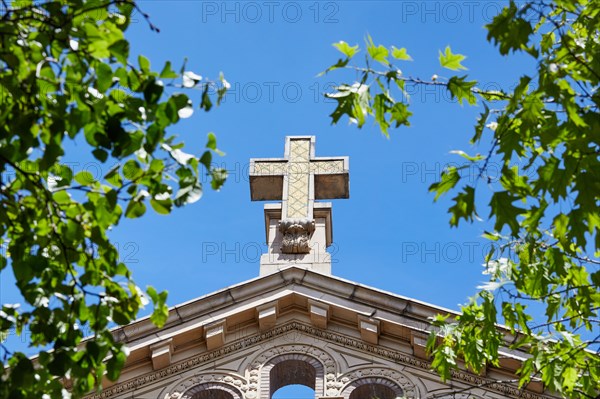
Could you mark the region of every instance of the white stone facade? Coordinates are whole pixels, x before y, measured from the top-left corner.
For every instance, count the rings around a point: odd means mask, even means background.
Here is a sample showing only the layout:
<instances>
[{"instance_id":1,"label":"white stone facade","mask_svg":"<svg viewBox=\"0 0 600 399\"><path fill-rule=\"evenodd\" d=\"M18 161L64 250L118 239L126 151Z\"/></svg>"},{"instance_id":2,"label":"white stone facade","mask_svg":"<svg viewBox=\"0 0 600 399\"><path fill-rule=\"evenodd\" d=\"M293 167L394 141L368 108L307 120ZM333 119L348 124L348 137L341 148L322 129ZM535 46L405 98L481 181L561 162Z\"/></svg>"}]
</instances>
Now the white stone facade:
<instances>
[{"instance_id":1,"label":"white stone facade","mask_svg":"<svg viewBox=\"0 0 600 399\"><path fill-rule=\"evenodd\" d=\"M431 364L424 351L423 340L430 328L428 316L449 311L406 298L298 267L289 267L282 271L231 287L173 308L166 326L158 331L146 318L115 331L115 337L127 343L131 352L120 380L115 383L106 381L103 391L89 398L182 399L270 399L273 392L284 385L301 384L315 389L315 398L361 399L376 397L380 399L409 398L514 398L535 399L550 398L540 384L531 385L528 390L519 390L515 385L498 383L513 378L520 356L506 350L505 367L487 370L485 374L477 375L464 370L454 373L452 381L444 385L430 369Z\"/></svg>"}]
</instances>

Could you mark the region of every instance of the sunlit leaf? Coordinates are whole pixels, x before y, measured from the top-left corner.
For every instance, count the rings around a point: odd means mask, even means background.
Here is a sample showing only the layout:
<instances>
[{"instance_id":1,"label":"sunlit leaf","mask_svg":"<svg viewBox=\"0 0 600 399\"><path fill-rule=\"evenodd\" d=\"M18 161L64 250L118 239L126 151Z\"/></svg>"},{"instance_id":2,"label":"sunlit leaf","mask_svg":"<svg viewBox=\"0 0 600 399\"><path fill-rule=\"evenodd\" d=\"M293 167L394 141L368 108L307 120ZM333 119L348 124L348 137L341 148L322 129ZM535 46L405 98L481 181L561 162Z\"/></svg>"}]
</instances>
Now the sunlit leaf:
<instances>
[{"instance_id":1,"label":"sunlit leaf","mask_svg":"<svg viewBox=\"0 0 600 399\"><path fill-rule=\"evenodd\" d=\"M447 46L444 52L445 53L439 52L439 61L441 66L448 69L455 70L466 70L467 68L460 63L467 57L460 54L453 54L449 46Z\"/></svg>"}]
</instances>

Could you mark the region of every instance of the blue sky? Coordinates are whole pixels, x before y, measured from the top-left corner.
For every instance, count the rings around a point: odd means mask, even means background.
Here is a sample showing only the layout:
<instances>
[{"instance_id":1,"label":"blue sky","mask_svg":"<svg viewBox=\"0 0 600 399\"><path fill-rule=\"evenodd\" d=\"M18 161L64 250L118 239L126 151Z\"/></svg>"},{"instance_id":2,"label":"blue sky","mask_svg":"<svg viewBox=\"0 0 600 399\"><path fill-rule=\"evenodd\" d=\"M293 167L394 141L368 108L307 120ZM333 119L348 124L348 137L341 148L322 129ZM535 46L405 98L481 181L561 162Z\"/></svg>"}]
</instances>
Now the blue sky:
<instances>
[{"instance_id":1,"label":"blue sky","mask_svg":"<svg viewBox=\"0 0 600 399\"><path fill-rule=\"evenodd\" d=\"M447 198L435 204L428 188L446 165L462 161L449 151L485 152L487 148L473 148L468 144L480 107L460 107L443 90L428 88L412 89L411 106L414 114L410 127L392 131L387 140L370 119L361 131L344 119L333 127L329 116L335 105L321 95L337 84L354 80L354 74L334 73L319 78L315 75L337 61L339 54L330 44L342 40L363 45L367 33L378 43L407 48L414 61L397 64L405 75L429 79L432 75L451 76L451 71L440 68L437 53L449 44L453 51L469 56L464 63L470 77L482 81L485 88L509 87L530 65L521 57L501 58L494 47L486 41L485 26L504 3L487 1L246 1L142 1L140 5L162 32L152 33L140 14L128 33L133 54L144 54L159 71L168 59L177 71L186 56L188 69L208 79L217 79L221 70L232 86L223 104L209 113L199 110L172 130L186 143L186 152L202 153L208 131L216 133L219 146L227 155L215 161L229 170L230 178L220 192L211 191L207 183L203 199L166 217L150 212L139 220L126 220L111 233L139 286L154 285L158 290L168 290L170 306L257 276L260 253L265 251L262 203L249 201L248 160L253 157L283 157L285 135L317 135L316 156L350 156L350 199L333 201L334 245L331 249L334 275L452 309L465 302L483 279L481 262L490 246L479 236L491 226L485 221L450 229ZM8 268L1 275L0 298L4 303L17 300ZM107 167L89 163L82 158L74 168L100 173ZM484 221L488 214L485 197L478 205Z\"/></svg>"},{"instance_id":2,"label":"blue sky","mask_svg":"<svg viewBox=\"0 0 600 399\"><path fill-rule=\"evenodd\" d=\"M149 57L158 69L166 59L177 65L186 56L188 69L215 80L221 70L232 86L224 105L208 113L199 110L176 129L188 151L201 151L207 132L214 131L226 156L216 161L231 171L229 180L220 192L206 191L203 200L168 217L153 215L127 222L114 231L115 240L137 251L130 260L139 282L169 290L172 304L257 276L259 251L264 249L263 203L250 201L248 175L249 157L282 157L285 135L317 135L317 156L350 156L350 199L333 201L334 238L333 271L335 275L451 308L465 301L482 279L482 257L488 248L479 236L489 226L483 222L450 229L446 200L434 204L428 189L446 165L461 162L461 158L448 152L459 148L469 152L485 152L468 144L480 107L461 107L441 90L429 88L414 89L411 100L414 116L411 127L392 131L388 141L370 120L361 131L344 120L332 127L329 116L335 105L321 95L334 85L354 79L354 74L332 73L318 79L316 75L340 57L331 44L340 40L363 45L365 36L370 33L376 43L406 47L414 62L398 64L405 74L428 79L434 74L449 76L452 72L439 67L438 52L450 44L454 52L465 54L469 75L490 87L508 86L525 66L497 55L496 49L486 41L485 27L502 3L468 2L333 1L329 2L246 2L152 1L141 4L162 33L151 33L141 17L130 33L132 49ZM480 205L482 217L488 216L485 202Z\"/></svg>"}]
</instances>

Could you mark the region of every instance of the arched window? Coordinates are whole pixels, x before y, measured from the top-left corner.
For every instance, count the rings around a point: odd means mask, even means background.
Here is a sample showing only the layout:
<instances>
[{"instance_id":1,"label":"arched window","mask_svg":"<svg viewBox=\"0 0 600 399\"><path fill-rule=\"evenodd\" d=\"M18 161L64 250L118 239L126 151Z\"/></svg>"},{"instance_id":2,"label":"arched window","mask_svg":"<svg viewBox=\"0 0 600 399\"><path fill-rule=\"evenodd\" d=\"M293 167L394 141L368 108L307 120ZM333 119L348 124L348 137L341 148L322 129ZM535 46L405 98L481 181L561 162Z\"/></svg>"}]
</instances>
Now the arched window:
<instances>
[{"instance_id":1,"label":"arched window","mask_svg":"<svg viewBox=\"0 0 600 399\"><path fill-rule=\"evenodd\" d=\"M233 396L229 393L223 390L213 389L211 390L204 390L197 393L191 398L193 399L233 399Z\"/></svg>"},{"instance_id":2,"label":"arched window","mask_svg":"<svg viewBox=\"0 0 600 399\"><path fill-rule=\"evenodd\" d=\"M261 391L260 398L272 398L274 393L283 387L291 385L302 385L314 390L313 396L324 396L324 369L322 363L313 357L302 354L287 354L278 356L270 360L262 367L261 374Z\"/></svg>"},{"instance_id":3,"label":"arched window","mask_svg":"<svg viewBox=\"0 0 600 399\"><path fill-rule=\"evenodd\" d=\"M431 393L428 397L432 398L445 399L480 399L484 396L478 396L471 393L457 393L454 391L447 389L440 391L429 392ZM443 394L444 391L448 394Z\"/></svg>"},{"instance_id":4,"label":"arched window","mask_svg":"<svg viewBox=\"0 0 600 399\"><path fill-rule=\"evenodd\" d=\"M349 399L391 399L402 398L404 394L403 390L394 382L385 378L363 378L354 381L343 390L343 397Z\"/></svg>"},{"instance_id":5,"label":"arched window","mask_svg":"<svg viewBox=\"0 0 600 399\"><path fill-rule=\"evenodd\" d=\"M282 387L273 393L272 399L315 399L315 391L309 387L302 385L295 385L289 385Z\"/></svg>"},{"instance_id":6,"label":"arched window","mask_svg":"<svg viewBox=\"0 0 600 399\"><path fill-rule=\"evenodd\" d=\"M289 385L297 384L306 386L314 390L316 381L316 370L312 365L304 361L292 359L290 360L285 360L276 364L270 371L270 395L271 395L280 388Z\"/></svg>"},{"instance_id":7,"label":"arched window","mask_svg":"<svg viewBox=\"0 0 600 399\"><path fill-rule=\"evenodd\" d=\"M204 383L206 384L201 384L187 390L181 397L181 399L242 399L241 393L231 386L221 383Z\"/></svg>"},{"instance_id":8,"label":"arched window","mask_svg":"<svg viewBox=\"0 0 600 399\"><path fill-rule=\"evenodd\" d=\"M350 399L395 399L397 396L395 391L391 388L387 386L379 384L366 384L358 387L354 389L350 395Z\"/></svg>"}]
</instances>

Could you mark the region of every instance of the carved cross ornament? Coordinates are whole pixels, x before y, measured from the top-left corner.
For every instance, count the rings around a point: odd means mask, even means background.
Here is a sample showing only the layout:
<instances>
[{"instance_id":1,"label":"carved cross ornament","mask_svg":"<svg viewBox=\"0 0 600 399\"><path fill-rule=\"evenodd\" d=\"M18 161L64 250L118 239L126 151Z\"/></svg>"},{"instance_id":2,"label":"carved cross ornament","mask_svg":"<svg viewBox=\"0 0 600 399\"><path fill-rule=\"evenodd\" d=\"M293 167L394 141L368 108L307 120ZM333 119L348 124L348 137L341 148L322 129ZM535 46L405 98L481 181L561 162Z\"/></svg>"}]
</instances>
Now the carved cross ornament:
<instances>
[{"instance_id":1,"label":"carved cross ornament","mask_svg":"<svg viewBox=\"0 0 600 399\"><path fill-rule=\"evenodd\" d=\"M250 177L251 197L252 201L282 201L282 212L279 229L283 235L281 252L291 254L309 253L310 249L309 245L311 236L315 229L313 209L315 200L349 198L349 164L348 157L315 157L315 136L288 136L286 138L284 158L250 159Z\"/></svg>"}]
</instances>

